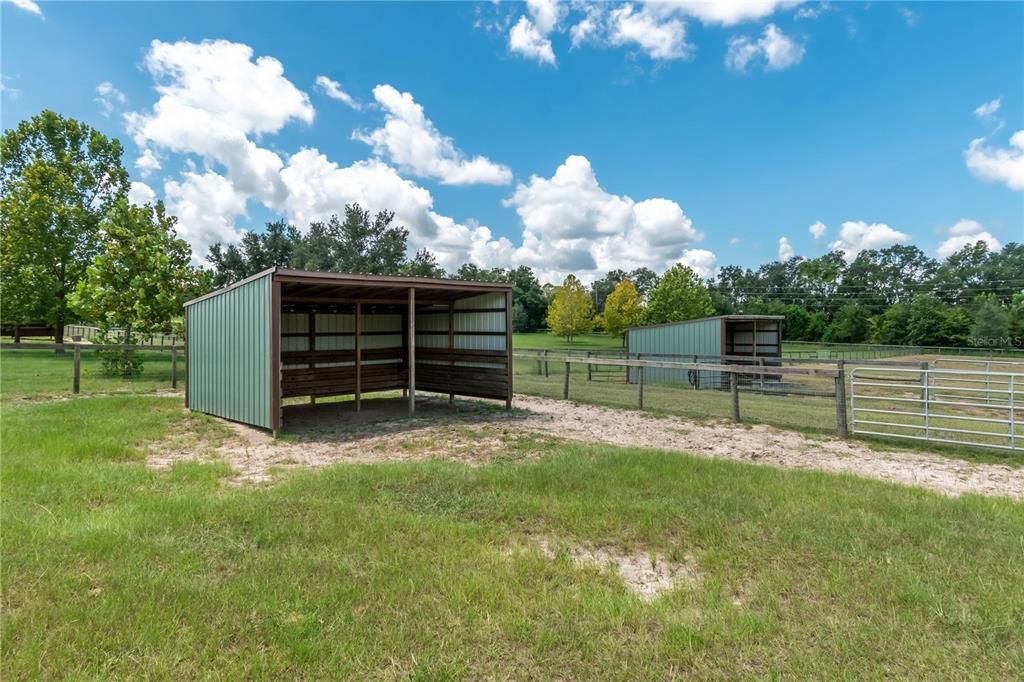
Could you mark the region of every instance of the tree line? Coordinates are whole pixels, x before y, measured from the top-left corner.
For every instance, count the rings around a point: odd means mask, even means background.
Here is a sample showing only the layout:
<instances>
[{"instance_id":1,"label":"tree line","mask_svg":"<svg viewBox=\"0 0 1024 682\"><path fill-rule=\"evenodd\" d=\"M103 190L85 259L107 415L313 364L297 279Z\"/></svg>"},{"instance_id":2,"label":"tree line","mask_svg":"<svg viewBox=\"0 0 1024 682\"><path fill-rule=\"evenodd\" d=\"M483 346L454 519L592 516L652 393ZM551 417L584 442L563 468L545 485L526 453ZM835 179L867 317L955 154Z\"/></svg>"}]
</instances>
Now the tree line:
<instances>
[{"instance_id":1,"label":"tree line","mask_svg":"<svg viewBox=\"0 0 1024 682\"><path fill-rule=\"evenodd\" d=\"M970 244L939 262L915 247L900 245L861 252L849 262L838 250L812 259L796 257L751 269L730 265L705 280L680 262L661 275L648 268L610 271L587 286L573 274L558 284L540 282L530 267L485 268L469 263L447 273L427 248L408 256L408 231L389 210L374 213L354 204L301 230L285 221L269 222L262 231L244 231L238 244L214 244L206 255L207 267L194 267L190 246L176 235L176 220L159 201L139 207L128 202L129 182L121 144L83 123L46 111L4 132L0 146L0 296L4 323L46 322L54 325L59 340L67 323L78 320L99 325L103 334L118 328L118 338L132 343L138 334L179 329L184 301L276 265L311 270L512 282L514 331L548 330L572 342L577 336L600 330L619 337L632 326L735 313L784 315L787 340L966 346L973 337L1008 341L1024 337L1024 246L1013 242L994 252L982 242ZM134 372L129 358L122 358L122 372Z\"/></svg>"}]
</instances>

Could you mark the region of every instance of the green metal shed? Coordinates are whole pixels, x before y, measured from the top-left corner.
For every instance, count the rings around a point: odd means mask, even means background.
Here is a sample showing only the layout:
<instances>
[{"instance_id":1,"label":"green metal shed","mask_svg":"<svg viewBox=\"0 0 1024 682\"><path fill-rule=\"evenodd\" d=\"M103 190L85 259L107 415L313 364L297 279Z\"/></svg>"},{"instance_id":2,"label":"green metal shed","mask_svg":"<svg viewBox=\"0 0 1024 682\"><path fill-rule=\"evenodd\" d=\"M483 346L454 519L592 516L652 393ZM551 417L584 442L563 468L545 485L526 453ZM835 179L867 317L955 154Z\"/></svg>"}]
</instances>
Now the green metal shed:
<instances>
[{"instance_id":1,"label":"green metal shed","mask_svg":"<svg viewBox=\"0 0 1024 682\"><path fill-rule=\"evenodd\" d=\"M499 399L512 406L511 284L314 272L272 268L184 304L187 360L186 403L187 408L275 431L284 424L283 398L305 396L315 403L317 396L354 395L354 409L360 410L363 393L403 389L407 395L410 412L414 411L417 389L437 393Z\"/></svg>"},{"instance_id":2,"label":"green metal shed","mask_svg":"<svg viewBox=\"0 0 1024 682\"><path fill-rule=\"evenodd\" d=\"M756 363L775 364L770 361L781 357L781 339L784 316L756 315L725 315L712 317L631 328L626 331L627 348L630 355L650 359L667 359L708 364L727 362L731 364ZM684 370L647 368L644 377L645 383L688 384L698 388L721 388L723 384L722 373L713 371L692 372ZM630 381L636 380L636 369L630 369Z\"/></svg>"}]
</instances>

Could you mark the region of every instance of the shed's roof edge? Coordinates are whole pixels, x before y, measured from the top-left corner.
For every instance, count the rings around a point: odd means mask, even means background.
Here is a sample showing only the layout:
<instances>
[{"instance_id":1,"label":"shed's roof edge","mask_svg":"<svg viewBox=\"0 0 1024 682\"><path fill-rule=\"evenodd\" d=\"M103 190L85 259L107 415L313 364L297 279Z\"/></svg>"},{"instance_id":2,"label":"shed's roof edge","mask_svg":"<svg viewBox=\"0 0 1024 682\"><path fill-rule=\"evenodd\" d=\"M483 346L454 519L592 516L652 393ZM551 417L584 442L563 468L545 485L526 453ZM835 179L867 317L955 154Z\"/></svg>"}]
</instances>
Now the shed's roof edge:
<instances>
[{"instance_id":1,"label":"shed's roof edge","mask_svg":"<svg viewBox=\"0 0 1024 682\"><path fill-rule=\"evenodd\" d=\"M273 273L277 271L279 267L275 266L249 276L184 303L185 307L222 294L233 289L244 285Z\"/></svg>"},{"instance_id":2,"label":"shed's roof edge","mask_svg":"<svg viewBox=\"0 0 1024 682\"><path fill-rule=\"evenodd\" d=\"M482 293L508 291L514 289L514 284L509 282L485 282L465 280L402 276L372 275L310 271L292 269L275 266L262 271L186 302L185 307L222 294L271 274L275 279L286 278L291 281L304 279L336 281L340 284L361 285L396 285L414 287L441 288L451 290L478 291Z\"/></svg>"},{"instance_id":3,"label":"shed's roof edge","mask_svg":"<svg viewBox=\"0 0 1024 682\"><path fill-rule=\"evenodd\" d=\"M735 320L739 321L748 320L785 320L785 315L759 315L731 314L677 321L648 325L643 325L627 328L626 332L637 330L669 326L690 324L709 321L710 320Z\"/></svg>"}]
</instances>

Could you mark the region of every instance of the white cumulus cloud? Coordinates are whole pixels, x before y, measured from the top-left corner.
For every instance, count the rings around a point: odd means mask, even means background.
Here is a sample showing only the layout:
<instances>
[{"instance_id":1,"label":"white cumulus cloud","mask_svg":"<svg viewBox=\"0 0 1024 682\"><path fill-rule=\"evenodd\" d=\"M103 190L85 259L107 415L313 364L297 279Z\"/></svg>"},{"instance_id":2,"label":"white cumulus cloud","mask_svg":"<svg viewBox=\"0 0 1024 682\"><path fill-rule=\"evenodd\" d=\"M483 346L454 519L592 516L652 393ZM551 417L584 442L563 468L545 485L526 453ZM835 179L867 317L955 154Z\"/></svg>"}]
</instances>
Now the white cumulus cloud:
<instances>
[{"instance_id":1,"label":"white cumulus cloud","mask_svg":"<svg viewBox=\"0 0 1024 682\"><path fill-rule=\"evenodd\" d=\"M947 238L937 247L936 254L942 258L946 258L960 250L965 246L974 244L980 241L985 242L990 251L999 251L1002 247L1000 241L985 229L982 224L974 220L962 219L946 229Z\"/></svg>"},{"instance_id":2,"label":"white cumulus cloud","mask_svg":"<svg viewBox=\"0 0 1024 682\"><path fill-rule=\"evenodd\" d=\"M525 183L520 183L505 204L515 208L523 224L523 243L516 253L518 261L535 267L552 281L571 271L585 280L593 279L595 274L615 268L631 269L642 266L660 270L678 260L687 246L702 239L677 202L662 198L653 198L638 202L627 196L612 194L601 187L588 159L582 156L569 156L550 178L534 175Z\"/></svg>"},{"instance_id":3,"label":"white cumulus cloud","mask_svg":"<svg viewBox=\"0 0 1024 682\"><path fill-rule=\"evenodd\" d=\"M635 5L628 3L610 11L607 20L607 39L610 44L617 46L635 45L645 52L650 58L657 60L667 60L682 59L692 56L695 47L686 41L686 24L677 14L677 8L671 5L646 4L638 9Z\"/></svg>"},{"instance_id":4,"label":"white cumulus cloud","mask_svg":"<svg viewBox=\"0 0 1024 682\"><path fill-rule=\"evenodd\" d=\"M747 36L735 36L729 40L725 63L729 69L740 72L745 72L754 64L762 65L765 70L774 71L783 70L799 63L805 54L804 45L787 36L775 24L767 24L761 37L755 40Z\"/></svg>"},{"instance_id":5,"label":"white cumulus cloud","mask_svg":"<svg viewBox=\"0 0 1024 682\"><path fill-rule=\"evenodd\" d=\"M376 100L386 113L385 126L369 132L355 132L353 138L371 145L378 157L388 158L402 169L419 176L435 178L446 184L456 185L479 184L509 184L512 179L511 169L481 156L469 158L456 147L452 138L442 135L424 113L423 107L415 101L409 92L403 93L387 84L374 87L373 93Z\"/></svg>"},{"instance_id":6,"label":"white cumulus cloud","mask_svg":"<svg viewBox=\"0 0 1024 682\"><path fill-rule=\"evenodd\" d=\"M717 257L713 252L705 249L686 249L679 260L683 264L689 267L700 277L704 279L708 278L714 275L717 269L716 266Z\"/></svg>"},{"instance_id":7,"label":"white cumulus cloud","mask_svg":"<svg viewBox=\"0 0 1024 682\"><path fill-rule=\"evenodd\" d=\"M168 211L178 218L177 233L192 246L194 260L199 263L204 259L211 245L218 242L230 244L240 241L240 232L236 227L236 218L246 215L246 196L235 188L229 179L213 171L207 171L203 174L193 171L185 171L180 182L172 179L164 184L165 201Z\"/></svg>"},{"instance_id":8,"label":"white cumulus cloud","mask_svg":"<svg viewBox=\"0 0 1024 682\"><path fill-rule=\"evenodd\" d=\"M331 79L326 76L321 75L316 77L316 84L327 97L340 101L357 111L362 109L362 105L349 94L343 90L339 82Z\"/></svg>"},{"instance_id":9,"label":"white cumulus cloud","mask_svg":"<svg viewBox=\"0 0 1024 682\"><path fill-rule=\"evenodd\" d=\"M800 0L675 0L670 3L666 3L699 20L706 25L714 25L731 26L743 22L757 20L769 16L779 10L802 4Z\"/></svg>"},{"instance_id":10,"label":"white cumulus cloud","mask_svg":"<svg viewBox=\"0 0 1024 682\"><path fill-rule=\"evenodd\" d=\"M779 238L778 247L778 260L784 262L789 260L795 256L795 251L788 238L786 237Z\"/></svg>"},{"instance_id":11,"label":"white cumulus cloud","mask_svg":"<svg viewBox=\"0 0 1024 682\"><path fill-rule=\"evenodd\" d=\"M973 174L983 180L1004 183L1011 189L1019 191L1024 190L1024 130L1019 130L1011 136L1008 148L989 147L987 138L978 138L971 141L964 153L966 165Z\"/></svg>"},{"instance_id":12,"label":"white cumulus cloud","mask_svg":"<svg viewBox=\"0 0 1024 682\"><path fill-rule=\"evenodd\" d=\"M224 165L232 182L241 191L272 203L283 198L279 177L282 161L274 152L257 146L248 136L275 133L292 120L312 123L314 111L308 97L285 78L282 63L271 57L253 58L253 49L247 45L220 40L197 43L185 42L169 43L153 40L143 63L157 84L158 100L151 111L126 113L125 123L139 147L154 146L177 152L196 154Z\"/></svg>"},{"instance_id":13,"label":"white cumulus cloud","mask_svg":"<svg viewBox=\"0 0 1024 682\"><path fill-rule=\"evenodd\" d=\"M817 221L807 228L809 232L816 240L822 238L825 234L827 230L827 226L821 221Z\"/></svg>"},{"instance_id":14,"label":"white cumulus cloud","mask_svg":"<svg viewBox=\"0 0 1024 682\"><path fill-rule=\"evenodd\" d=\"M994 115L1000 110L1001 104L1001 98L997 98L979 105L974 111L975 116L982 119L986 119Z\"/></svg>"},{"instance_id":15,"label":"white cumulus cloud","mask_svg":"<svg viewBox=\"0 0 1024 682\"><path fill-rule=\"evenodd\" d=\"M11 4L20 9L35 15L42 17L43 13L39 5L32 0L3 0Z\"/></svg>"},{"instance_id":16,"label":"white cumulus cloud","mask_svg":"<svg viewBox=\"0 0 1024 682\"><path fill-rule=\"evenodd\" d=\"M565 5L554 0L527 0L527 7L530 17L522 15L509 31L508 44L510 52L515 53L544 64L555 66L557 61L549 35L555 30L567 11Z\"/></svg>"},{"instance_id":17,"label":"white cumulus cloud","mask_svg":"<svg viewBox=\"0 0 1024 682\"><path fill-rule=\"evenodd\" d=\"M95 91L97 96L94 100L100 107L101 114L108 117L120 105L127 103L127 97L110 82L103 82L96 86Z\"/></svg>"},{"instance_id":18,"label":"white cumulus cloud","mask_svg":"<svg viewBox=\"0 0 1024 682\"><path fill-rule=\"evenodd\" d=\"M140 156L135 159L135 166L145 178L162 167L160 160L150 149L144 148Z\"/></svg>"},{"instance_id":19,"label":"white cumulus cloud","mask_svg":"<svg viewBox=\"0 0 1024 682\"><path fill-rule=\"evenodd\" d=\"M155 192L150 186L143 182L135 181L131 183L128 194L128 200L135 205L151 204L156 201L156 196Z\"/></svg>"},{"instance_id":20,"label":"white cumulus cloud","mask_svg":"<svg viewBox=\"0 0 1024 682\"><path fill-rule=\"evenodd\" d=\"M846 221L841 226L838 239L829 245L832 250L839 250L844 252L844 257L847 262L852 262L860 251L868 249L879 249L895 244L901 244L910 241L910 235L896 230L883 223L875 223L869 224L862 221Z\"/></svg>"}]
</instances>

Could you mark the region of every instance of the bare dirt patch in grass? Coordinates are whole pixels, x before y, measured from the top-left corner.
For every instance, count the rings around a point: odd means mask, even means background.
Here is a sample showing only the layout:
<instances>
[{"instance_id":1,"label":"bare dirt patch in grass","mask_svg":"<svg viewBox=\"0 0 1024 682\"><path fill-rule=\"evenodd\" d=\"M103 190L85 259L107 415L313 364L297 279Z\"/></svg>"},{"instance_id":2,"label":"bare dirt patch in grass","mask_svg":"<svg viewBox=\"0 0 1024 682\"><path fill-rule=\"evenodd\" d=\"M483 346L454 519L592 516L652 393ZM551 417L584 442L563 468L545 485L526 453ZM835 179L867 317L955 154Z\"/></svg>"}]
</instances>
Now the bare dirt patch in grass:
<instances>
[{"instance_id":1,"label":"bare dirt patch in grass","mask_svg":"<svg viewBox=\"0 0 1024 682\"><path fill-rule=\"evenodd\" d=\"M858 441L833 438L810 438L798 432L782 430L762 425L737 425L726 421L700 423L672 417L660 417L636 411L614 409L527 396L516 396L516 408L528 410L531 416L519 423L523 427L576 440L686 452L712 457L775 465L788 468L813 469L854 474L903 484L923 486L948 495L975 493L1024 499L1024 470L997 464L974 463L942 456L914 452L877 450Z\"/></svg>"},{"instance_id":2,"label":"bare dirt patch in grass","mask_svg":"<svg viewBox=\"0 0 1024 682\"><path fill-rule=\"evenodd\" d=\"M474 465L509 456L527 457L543 452L552 439L657 449L799 469L813 469L858 475L902 484L921 486L952 496L969 493L1024 499L1024 468L972 462L926 453L874 449L859 441L809 437L802 434L761 425L738 425L727 421L697 422L639 412L519 395L512 412L496 409L493 403L467 400L450 405L446 400L428 398L419 403L415 418L406 417L404 401L393 399L364 400L364 411L355 414L351 401L285 407L286 436L275 440L265 431L231 423L234 437L212 447L170 448L162 444L153 447L149 462L155 468L166 468L179 459L223 458L236 470L236 482L268 481L276 467L321 467L340 462L366 463L445 458Z\"/></svg>"},{"instance_id":3,"label":"bare dirt patch in grass","mask_svg":"<svg viewBox=\"0 0 1024 682\"><path fill-rule=\"evenodd\" d=\"M153 446L147 459L150 467L166 470L177 461L217 458L227 461L235 472L231 483L257 483L272 480L274 469L317 468L339 463L375 463L442 458L477 466L499 456L528 457L543 450L543 443L552 439L513 426L514 421L484 403L469 401L450 406L446 401L426 400L419 406L416 417L408 418L403 400L366 400L364 412L355 413L350 402L290 406L286 408L287 434L276 440L266 431L241 424L225 422L235 436L217 444L198 444L190 448L180 448L178 438Z\"/></svg>"},{"instance_id":4,"label":"bare dirt patch in grass","mask_svg":"<svg viewBox=\"0 0 1024 682\"><path fill-rule=\"evenodd\" d=\"M555 559L563 553L577 566L591 566L600 569L612 568L628 589L644 601L651 601L681 583L694 584L702 578L694 557L688 554L684 556L682 561L671 561L659 553L632 552L628 553L617 547L590 547L556 542L542 537L537 546L546 558Z\"/></svg>"}]
</instances>

